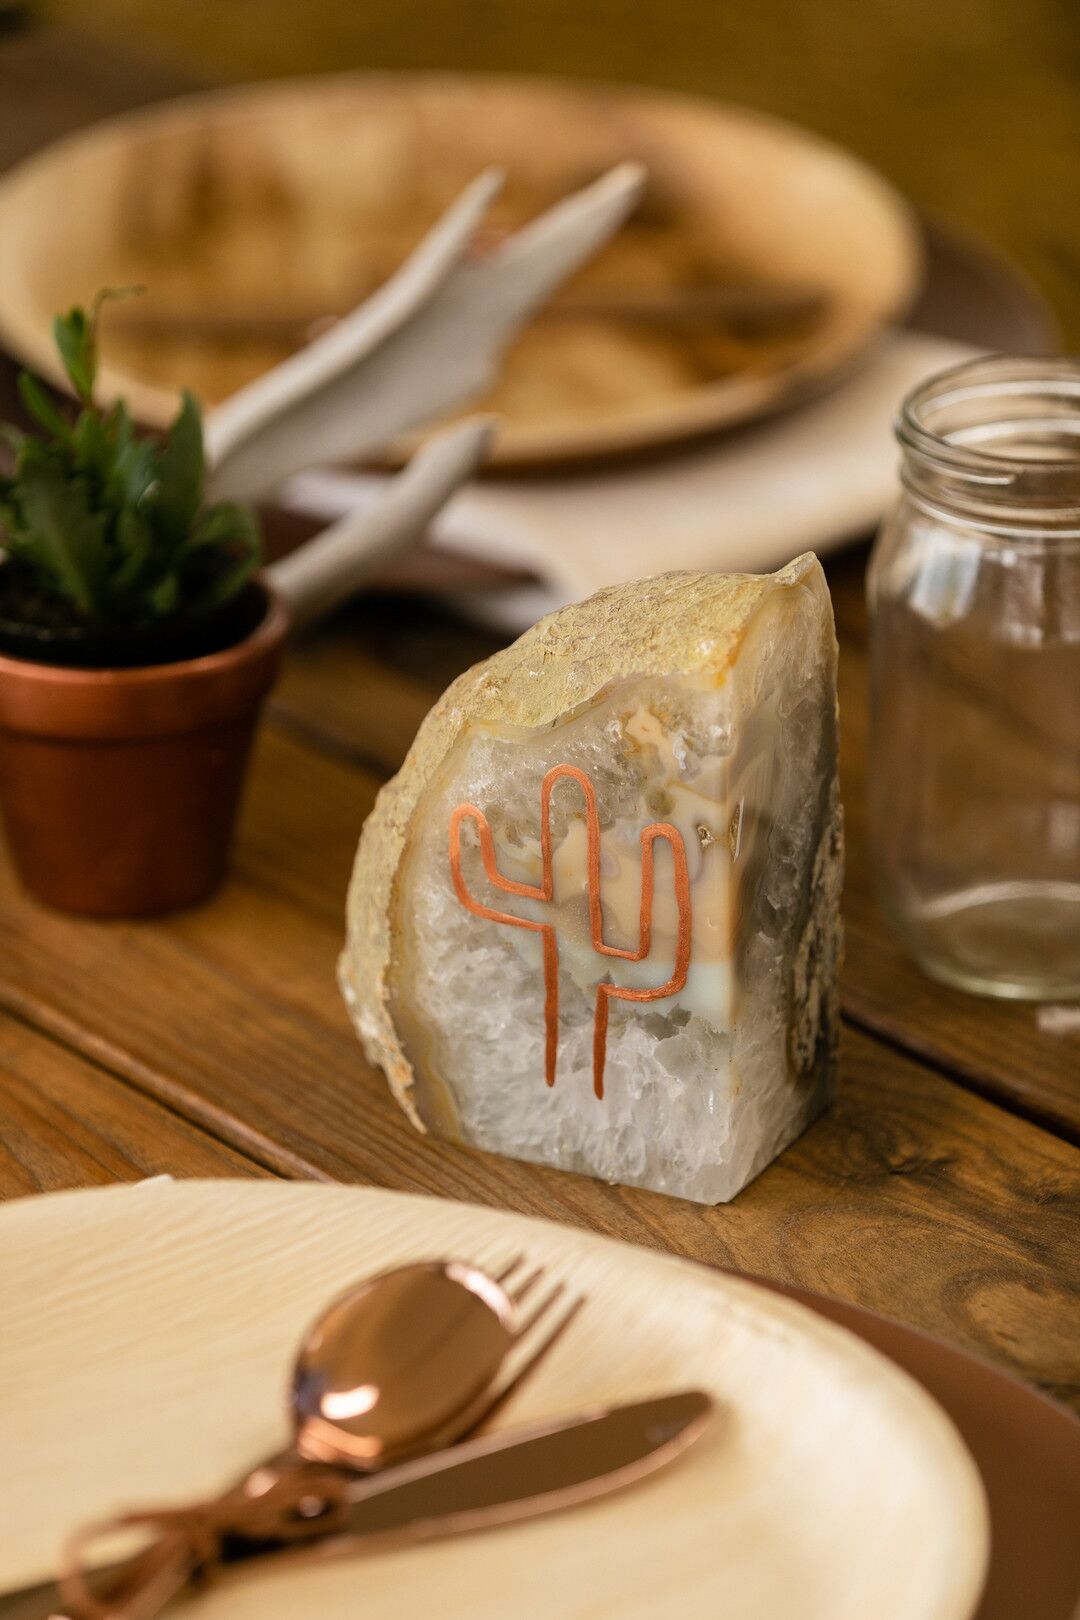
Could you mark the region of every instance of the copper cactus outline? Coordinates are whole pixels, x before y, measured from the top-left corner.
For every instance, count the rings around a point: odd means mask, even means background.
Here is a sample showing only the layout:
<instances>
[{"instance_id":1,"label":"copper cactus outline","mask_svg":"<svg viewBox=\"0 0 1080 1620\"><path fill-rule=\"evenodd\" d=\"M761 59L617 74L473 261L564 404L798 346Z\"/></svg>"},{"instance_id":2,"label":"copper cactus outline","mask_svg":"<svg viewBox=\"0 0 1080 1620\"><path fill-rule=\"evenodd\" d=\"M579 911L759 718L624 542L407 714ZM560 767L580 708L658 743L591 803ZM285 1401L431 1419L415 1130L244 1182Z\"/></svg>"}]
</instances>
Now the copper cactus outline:
<instances>
[{"instance_id":1,"label":"copper cactus outline","mask_svg":"<svg viewBox=\"0 0 1080 1620\"><path fill-rule=\"evenodd\" d=\"M595 788L585 772L566 763L548 769L541 786L541 884L533 886L506 878L498 871L493 834L485 813L471 802L460 805L452 813L449 829L449 856L454 889L460 903L477 917L533 931L541 935L545 992L545 1080L552 1087L556 1078L558 1035L558 942L554 925L512 915L477 901L468 890L461 869L461 825L468 818L477 825L482 864L488 881L501 892L548 903L554 896L550 802L555 784L562 778L573 780L582 788L586 804L587 864L590 930L593 948L601 955L640 963L650 954L654 882L654 844L662 838L671 846L674 863L674 886L678 915L675 961L672 975L663 985L650 989L631 989L607 983L598 984L594 1011L593 1080L596 1097L603 1098L609 1009L611 999L650 1002L678 993L686 983L691 951L691 903L685 845L680 831L670 823L652 823L641 832L642 878L638 949L630 950L608 945L603 939L603 914L600 884L600 833Z\"/></svg>"}]
</instances>

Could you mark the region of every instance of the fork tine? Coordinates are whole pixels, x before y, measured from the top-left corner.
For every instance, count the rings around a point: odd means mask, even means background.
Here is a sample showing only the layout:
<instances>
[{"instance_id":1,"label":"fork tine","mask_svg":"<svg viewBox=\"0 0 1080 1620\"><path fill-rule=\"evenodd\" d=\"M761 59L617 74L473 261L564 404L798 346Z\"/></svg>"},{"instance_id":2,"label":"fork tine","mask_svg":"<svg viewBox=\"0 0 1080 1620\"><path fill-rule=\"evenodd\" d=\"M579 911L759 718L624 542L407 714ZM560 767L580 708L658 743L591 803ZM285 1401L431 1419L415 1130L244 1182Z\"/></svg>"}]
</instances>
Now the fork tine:
<instances>
[{"instance_id":1,"label":"fork tine","mask_svg":"<svg viewBox=\"0 0 1080 1620\"><path fill-rule=\"evenodd\" d=\"M526 1257L524 1252L519 1252L498 1272L493 1271L488 1273L496 1283L505 1288L509 1280L517 1269L524 1263Z\"/></svg>"},{"instance_id":2,"label":"fork tine","mask_svg":"<svg viewBox=\"0 0 1080 1620\"><path fill-rule=\"evenodd\" d=\"M539 1301L528 1316L518 1324L513 1338L519 1341L532 1331L542 1319L551 1307L566 1291L566 1284L558 1281ZM530 1287L533 1280L531 1277L529 1281Z\"/></svg>"},{"instance_id":3,"label":"fork tine","mask_svg":"<svg viewBox=\"0 0 1080 1620\"><path fill-rule=\"evenodd\" d=\"M515 1306L520 1306L535 1286L545 1274L545 1267L541 1265L537 1267L509 1292L511 1300ZM524 1331L520 1327L517 1332Z\"/></svg>"},{"instance_id":4,"label":"fork tine","mask_svg":"<svg viewBox=\"0 0 1080 1620\"><path fill-rule=\"evenodd\" d=\"M515 1365L513 1376L515 1384L543 1358L548 1355L571 1325L586 1303L586 1295L574 1295L566 1303L563 1309L548 1326L541 1340L520 1365Z\"/></svg>"},{"instance_id":5,"label":"fork tine","mask_svg":"<svg viewBox=\"0 0 1080 1620\"><path fill-rule=\"evenodd\" d=\"M553 1349L586 1303L586 1295L574 1295L566 1304L564 1308L548 1326L537 1342L522 1350L518 1348L527 1329L523 1329L507 1361L505 1378L484 1410L482 1420L484 1427L502 1407L523 1381ZM565 1292L562 1284L545 1301L541 1309L545 1312L556 1297ZM533 1322L539 1319L535 1312Z\"/></svg>"},{"instance_id":6,"label":"fork tine","mask_svg":"<svg viewBox=\"0 0 1080 1620\"><path fill-rule=\"evenodd\" d=\"M546 1295L513 1340L495 1383L481 1392L465 1411L460 1413L436 1443L449 1445L483 1429L527 1377L552 1350L587 1301L585 1295L575 1295L568 1299L555 1318L548 1320L542 1330L534 1331L556 1301L565 1296L565 1285L559 1284Z\"/></svg>"}]
</instances>

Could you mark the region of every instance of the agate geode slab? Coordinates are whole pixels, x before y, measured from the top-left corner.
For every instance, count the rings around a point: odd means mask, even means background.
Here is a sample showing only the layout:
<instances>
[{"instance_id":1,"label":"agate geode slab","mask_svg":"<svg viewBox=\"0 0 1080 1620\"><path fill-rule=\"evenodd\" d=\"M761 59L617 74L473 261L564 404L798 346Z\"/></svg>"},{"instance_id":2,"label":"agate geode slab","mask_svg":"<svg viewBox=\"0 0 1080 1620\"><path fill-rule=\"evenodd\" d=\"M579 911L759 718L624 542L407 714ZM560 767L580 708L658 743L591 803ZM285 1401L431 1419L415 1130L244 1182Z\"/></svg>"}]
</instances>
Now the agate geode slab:
<instances>
[{"instance_id":1,"label":"agate geode slab","mask_svg":"<svg viewBox=\"0 0 1080 1620\"><path fill-rule=\"evenodd\" d=\"M819 563L807 554L773 576L671 574L606 590L543 620L512 646L457 679L427 717L400 773L383 791L364 829L350 891L348 938L340 981L366 1050L417 1127L484 1149L711 1203L730 1199L805 1127L830 1099L835 1070L842 835L837 786L836 648L829 595Z\"/></svg>"}]
</instances>

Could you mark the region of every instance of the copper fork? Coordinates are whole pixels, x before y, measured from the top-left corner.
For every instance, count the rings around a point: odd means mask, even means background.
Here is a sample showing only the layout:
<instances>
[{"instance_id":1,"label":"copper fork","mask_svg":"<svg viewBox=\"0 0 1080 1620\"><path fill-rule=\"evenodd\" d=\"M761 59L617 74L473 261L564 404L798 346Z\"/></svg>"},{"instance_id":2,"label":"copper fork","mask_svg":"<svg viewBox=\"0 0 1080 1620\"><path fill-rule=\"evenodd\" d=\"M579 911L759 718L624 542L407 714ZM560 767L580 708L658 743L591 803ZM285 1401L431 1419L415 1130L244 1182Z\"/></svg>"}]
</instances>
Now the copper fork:
<instances>
[{"instance_id":1,"label":"copper fork","mask_svg":"<svg viewBox=\"0 0 1080 1620\"><path fill-rule=\"evenodd\" d=\"M514 1310L515 1320L510 1332L510 1343L497 1374L488 1388L460 1418L466 1426L456 1428L455 1439L473 1432L497 1413L525 1379L556 1346L585 1305L586 1295L569 1291L565 1281L557 1281L536 1299L535 1292L546 1275L542 1265L519 1275L527 1263L525 1254L519 1254L492 1278L504 1290ZM527 1303L531 1306L522 1318L521 1309Z\"/></svg>"}]
</instances>

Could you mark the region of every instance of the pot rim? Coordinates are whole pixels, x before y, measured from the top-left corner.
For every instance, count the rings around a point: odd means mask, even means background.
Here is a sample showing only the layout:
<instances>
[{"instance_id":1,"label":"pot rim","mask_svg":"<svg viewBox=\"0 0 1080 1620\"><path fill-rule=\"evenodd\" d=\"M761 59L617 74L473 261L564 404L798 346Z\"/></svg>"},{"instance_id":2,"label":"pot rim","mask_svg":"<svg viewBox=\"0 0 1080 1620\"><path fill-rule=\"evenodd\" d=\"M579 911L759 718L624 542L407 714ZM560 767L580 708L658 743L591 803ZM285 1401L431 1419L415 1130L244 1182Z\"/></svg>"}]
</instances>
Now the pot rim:
<instances>
[{"instance_id":1,"label":"pot rim","mask_svg":"<svg viewBox=\"0 0 1080 1620\"><path fill-rule=\"evenodd\" d=\"M233 724L256 709L275 679L282 643L291 625L287 610L269 585L259 580L267 604L262 620L244 639L218 652L168 664L97 670L44 664L28 659L0 656L0 732L40 742L108 746L138 743L200 729Z\"/></svg>"},{"instance_id":2,"label":"pot rim","mask_svg":"<svg viewBox=\"0 0 1080 1620\"><path fill-rule=\"evenodd\" d=\"M161 664L96 669L50 663L0 653L0 681L15 681L63 689L114 688L144 689L175 684L178 679L208 679L281 643L290 628L289 616L281 600L264 576L259 576L253 582L265 598L265 610L257 625L242 639L217 652Z\"/></svg>"}]
</instances>

